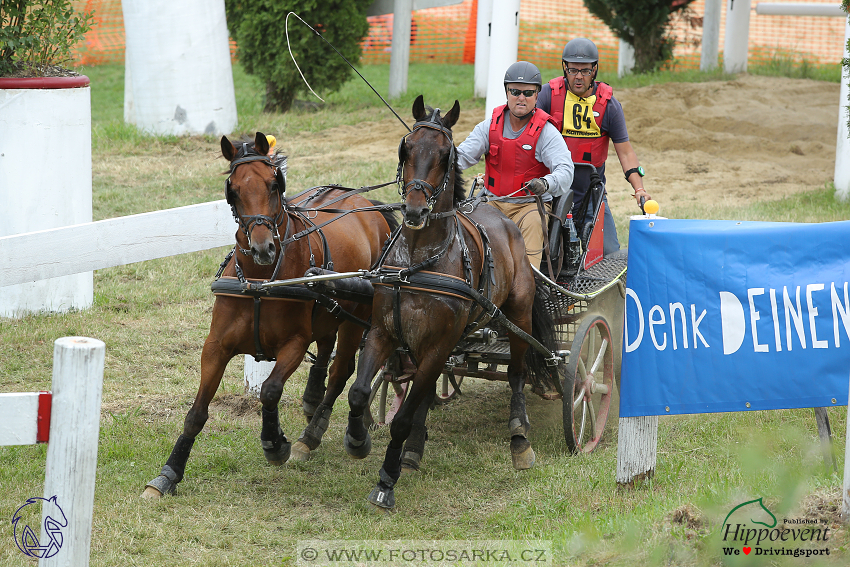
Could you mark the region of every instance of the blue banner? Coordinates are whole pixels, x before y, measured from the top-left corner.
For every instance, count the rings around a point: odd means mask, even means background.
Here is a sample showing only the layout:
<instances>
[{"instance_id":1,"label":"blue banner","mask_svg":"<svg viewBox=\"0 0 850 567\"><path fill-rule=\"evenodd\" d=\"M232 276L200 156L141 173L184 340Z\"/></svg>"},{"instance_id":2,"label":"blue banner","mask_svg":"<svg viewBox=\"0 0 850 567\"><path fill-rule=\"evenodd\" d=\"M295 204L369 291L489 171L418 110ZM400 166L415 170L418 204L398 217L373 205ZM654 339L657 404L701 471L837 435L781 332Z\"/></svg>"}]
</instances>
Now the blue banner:
<instances>
[{"instance_id":1,"label":"blue banner","mask_svg":"<svg viewBox=\"0 0 850 567\"><path fill-rule=\"evenodd\" d=\"M621 379L620 413L621 417L847 405L850 379L850 221L814 224L648 219L634 219L630 224L627 286Z\"/></svg>"}]
</instances>

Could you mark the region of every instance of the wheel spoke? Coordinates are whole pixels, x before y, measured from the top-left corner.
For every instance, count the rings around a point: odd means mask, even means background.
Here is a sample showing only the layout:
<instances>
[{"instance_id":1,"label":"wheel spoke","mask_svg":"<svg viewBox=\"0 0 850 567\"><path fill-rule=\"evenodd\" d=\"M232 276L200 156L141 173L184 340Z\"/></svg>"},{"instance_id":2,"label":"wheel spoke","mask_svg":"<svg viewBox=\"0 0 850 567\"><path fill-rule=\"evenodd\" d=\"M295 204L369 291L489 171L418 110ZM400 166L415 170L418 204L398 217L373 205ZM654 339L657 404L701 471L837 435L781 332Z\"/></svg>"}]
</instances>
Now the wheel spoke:
<instances>
[{"instance_id":1,"label":"wheel spoke","mask_svg":"<svg viewBox=\"0 0 850 567\"><path fill-rule=\"evenodd\" d=\"M591 374L595 374L599 366L602 362L605 354L607 350L608 341L607 339L603 339L599 350L596 358L594 361L590 371Z\"/></svg>"},{"instance_id":2,"label":"wheel spoke","mask_svg":"<svg viewBox=\"0 0 850 567\"><path fill-rule=\"evenodd\" d=\"M583 402L585 394L585 389L583 386L581 390L574 399L573 404L573 409L574 411L578 409L579 405Z\"/></svg>"},{"instance_id":3,"label":"wheel spoke","mask_svg":"<svg viewBox=\"0 0 850 567\"><path fill-rule=\"evenodd\" d=\"M577 438L578 444L581 445L584 438L585 426L587 410L587 406L586 402L583 402L582 407L582 412L580 430L579 434Z\"/></svg>"},{"instance_id":4,"label":"wheel spoke","mask_svg":"<svg viewBox=\"0 0 850 567\"><path fill-rule=\"evenodd\" d=\"M382 424L385 423L386 415L386 405L388 385L388 381L383 381L381 385L381 390L379 395L378 422Z\"/></svg>"},{"instance_id":5,"label":"wheel spoke","mask_svg":"<svg viewBox=\"0 0 850 567\"><path fill-rule=\"evenodd\" d=\"M594 405L592 399L588 404L589 408L590 430L590 435L591 439L596 439L596 413Z\"/></svg>"},{"instance_id":6,"label":"wheel spoke","mask_svg":"<svg viewBox=\"0 0 850 567\"><path fill-rule=\"evenodd\" d=\"M442 377L441 394L443 398L448 397L449 393L449 383L448 376L444 373Z\"/></svg>"}]
</instances>

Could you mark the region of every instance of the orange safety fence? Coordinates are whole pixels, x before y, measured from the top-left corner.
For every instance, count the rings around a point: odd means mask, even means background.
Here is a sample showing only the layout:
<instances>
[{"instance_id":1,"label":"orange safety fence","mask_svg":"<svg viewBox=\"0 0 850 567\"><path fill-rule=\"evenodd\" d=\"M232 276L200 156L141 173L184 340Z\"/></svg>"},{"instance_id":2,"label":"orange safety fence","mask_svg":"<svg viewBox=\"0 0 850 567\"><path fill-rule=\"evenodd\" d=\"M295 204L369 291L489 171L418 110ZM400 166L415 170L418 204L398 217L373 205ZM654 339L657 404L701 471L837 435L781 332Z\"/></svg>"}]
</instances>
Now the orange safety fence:
<instances>
[{"instance_id":1,"label":"orange safety fence","mask_svg":"<svg viewBox=\"0 0 850 567\"><path fill-rule=\"evenodd\" d=\"M618 54L618 40L602 22L587 11L581 0L522 0L520 6L520 30L518 58L548 67L557 67L564 44L573 37L583 36L592 39L599 46L602 69L616 70ZM749 64L767 62L774 58L804 60L811 64L838 64L843 56L845 18L830 17L757 15L753 9L750 17ZM474 62L477 0L465 0L462 4L414 11L411 33L410 61L418 63L442 63L457 64ZM79 10L95 10L95 24L76 51L79 64L92 65L107 62L121 62L124 58L124 40L123 17L120 0L78 0L73 3ZM687 13L676 17L673 23L673 32L678 41L670 67L688 69L699 68L704 0L692 3ZM369 34L363 41L363 64L384 64L390 61L393 15L371 16ZM722 54L725 26L725 10L721 10L720 44ZM812 3L836 5L837 0L807 0Z\"/></svg>"}]
</instances>

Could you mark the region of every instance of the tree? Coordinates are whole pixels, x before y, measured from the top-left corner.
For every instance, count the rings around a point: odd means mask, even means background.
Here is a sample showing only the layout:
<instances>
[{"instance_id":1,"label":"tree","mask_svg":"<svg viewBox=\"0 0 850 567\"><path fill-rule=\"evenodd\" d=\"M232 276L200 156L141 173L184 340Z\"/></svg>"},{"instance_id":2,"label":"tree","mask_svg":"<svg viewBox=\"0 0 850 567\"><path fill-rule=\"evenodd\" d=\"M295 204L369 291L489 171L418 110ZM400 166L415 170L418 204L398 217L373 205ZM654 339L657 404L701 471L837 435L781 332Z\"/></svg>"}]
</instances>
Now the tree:
<instances>
[{"instance_id":1,"label":"tree","mask_svg":"<svg viewBox=\"0 0 850 567\"><path fill-rule=\"evenodd\" d=\"M635 54L635 71L641 73L655 70L672 57L672 52L675 41L669 34L669 23L673 15L687 8L694 0L582 0L591 13L603 21L615 35L633 47Z\"/></svg>"},{"instance_id":2,"label":"tree","mask_svg":"<svg viewBox=\"0 0 850 567\"><path fill-rule=\"evenodd\" d=\"M285 30L286 15L292 10L318 31L352 63L358 62L361 54L360 41L369 32L365 12L372 0L225 0L229 32L238 45L238 57L247 72L264 80L266 88L265 111L287 112L297 94L306 92L307 88L290 56ZM338 54L294 16L289 18L289 36L292 52L310 85L318 92L334 92L351 76L351 70Z\"/></svg>"}]
</instances>

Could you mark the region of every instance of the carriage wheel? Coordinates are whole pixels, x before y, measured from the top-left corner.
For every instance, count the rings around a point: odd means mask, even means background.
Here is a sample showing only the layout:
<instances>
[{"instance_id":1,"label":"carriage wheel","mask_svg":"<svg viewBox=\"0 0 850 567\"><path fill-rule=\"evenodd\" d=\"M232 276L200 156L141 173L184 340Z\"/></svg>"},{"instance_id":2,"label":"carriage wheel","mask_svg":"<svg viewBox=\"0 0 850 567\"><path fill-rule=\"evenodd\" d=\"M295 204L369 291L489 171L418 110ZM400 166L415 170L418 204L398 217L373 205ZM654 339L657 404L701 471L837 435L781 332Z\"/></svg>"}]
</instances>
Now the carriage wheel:
<instances>
[{"instance_id":1,"label":"carriage wheel","mask_svg":"<svg viewBox=\"0 0 850 567\"><path fill-rule=\"evenodd\" d=\"M563 387L564 393L563 401L564 407L563 416L564 432L567 445L572 452L592 452L600 441L608 416L614 389L614 360L612 338L610 328L605 318L600 315L588 315L581 324L575 334L568 363L565 370Z\"/></svg>"},{"instance_id":2,"label":"carriage wheel","mask_svg":"<svg viewBox=\"0 0 850 567\"><path fill-rule=\"evenodd\" d=\"M384 380L385 368L382 366L378 371L374 377L368 404L371 422L368 424L370 428L374 429L382 425L391 423L395 415L400 408L408 390L409 382L400 384ZM376 414L372 412L372 405L377 397L378 403Z\"/></svg>"},{"instance_id":3,"label":"carriage wheel","mask_svg":"<svg viewBox=\"0 0 850 567\"><path fill-rule=\"evenodd\" d=\"M444 372L438 381L434 401L434 405L442 405L455 398L460 392L459 388L463 381L464 376L454 376L454 380L457 387L453 384L449 376L449 374Z\"/></svg>"}]
</instances>

